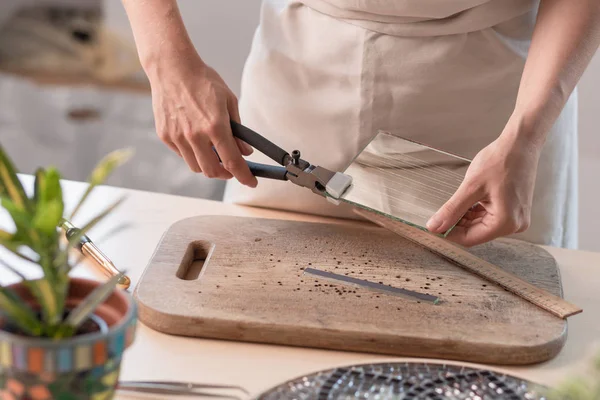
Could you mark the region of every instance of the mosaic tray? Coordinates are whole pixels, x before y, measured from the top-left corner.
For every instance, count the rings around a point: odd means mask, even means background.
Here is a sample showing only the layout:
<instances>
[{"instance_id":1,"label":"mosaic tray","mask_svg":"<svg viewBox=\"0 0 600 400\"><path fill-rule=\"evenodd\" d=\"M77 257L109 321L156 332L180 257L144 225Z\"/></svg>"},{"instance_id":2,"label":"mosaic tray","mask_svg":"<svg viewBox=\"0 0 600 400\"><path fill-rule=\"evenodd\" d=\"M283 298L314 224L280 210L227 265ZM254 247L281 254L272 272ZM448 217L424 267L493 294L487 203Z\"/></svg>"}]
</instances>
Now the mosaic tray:
<instances>
[{"instance_id":1,"label":"mosaic tray","mask_svg":"<svg viewBox=\"0 0 600 400\"><path fill-rule=\"evenodd\" d=\"M482 400L544 400L541 394L546 388L514 377L490 371L451 365L420 363L386 363L361 365L333 369L298 378L278 386L259 396L256 400L344 400L349 399L410 400L461 400L465 399Z\"/></svg>"}]
</instances>

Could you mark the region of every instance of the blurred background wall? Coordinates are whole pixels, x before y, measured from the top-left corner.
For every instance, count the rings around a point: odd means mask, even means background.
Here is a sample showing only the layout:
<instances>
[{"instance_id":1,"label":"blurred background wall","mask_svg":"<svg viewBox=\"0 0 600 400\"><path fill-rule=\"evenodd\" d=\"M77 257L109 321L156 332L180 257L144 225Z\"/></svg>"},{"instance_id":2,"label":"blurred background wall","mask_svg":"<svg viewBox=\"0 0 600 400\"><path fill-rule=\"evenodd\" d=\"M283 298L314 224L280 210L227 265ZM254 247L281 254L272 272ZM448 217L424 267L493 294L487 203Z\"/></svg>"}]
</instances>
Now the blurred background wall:
<instances>
[{"instance_id":1,"label":"blurred background wall","mask_svg":"<svg viewBox=\"0 0 600 400\"><path fill-rule=\"evenodd\" d=\"M41 74L9 71L0 74L0 140L14 155L24 172L31 172L37 165L53 163L68 171L68 179L84 180L95 162L108 151L125 146L136 146L136 159L110 180L109 184L139 189L216 199L222 196L223 183L207 179L189 172L181 160L165 148L157 139L154 130L151 103L143 74L129 74L126 79L110 84L86 77L74 78L63 78ZM238 96L241 74L259 18L260 0L179 0L179 5L193 41L203 58L219 72ZM580 249L600 251L600 208L595 205L600 193L600 56L597 54L579 85L580 103ZM120 61L113 60L116 71L130 67L132 34L120 0L86 0L74 2L86 10L101 9L103 26L118 34L118 39L109 42L121 53ZM0 4L0 24L18 3L73 2L68 0L3 0ZM75 66L82 61L73 56Z\"/></svg>"}]
</instances>

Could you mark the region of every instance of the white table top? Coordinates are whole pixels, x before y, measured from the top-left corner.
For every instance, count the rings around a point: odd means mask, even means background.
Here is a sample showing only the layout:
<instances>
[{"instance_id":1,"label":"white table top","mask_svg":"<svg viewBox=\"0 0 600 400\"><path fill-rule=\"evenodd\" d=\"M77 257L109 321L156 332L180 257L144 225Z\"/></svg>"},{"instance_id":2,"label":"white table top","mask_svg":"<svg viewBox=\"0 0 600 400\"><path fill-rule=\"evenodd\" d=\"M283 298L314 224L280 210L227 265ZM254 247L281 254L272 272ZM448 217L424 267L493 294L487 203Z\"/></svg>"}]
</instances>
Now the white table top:
<instances>
[{"instance_id":1,"label":"white table top","mask_svg":"<svg viewBox=\"0 0 600 400\"><path fill-rule=\"evenodd\" d=\"M324 369L358 363L407 360L373 355L189 338L169 336L152 330L140 323L136 340L124 357L121 380L170 380L239 385L256 394L290 379ZM132 290L136 285L164 231L173 223L184 218L200 215L227 215L319 221L323 218L235 206L217 202L107 187L102 187L93 193L85 208L74 222L80 224L124 194L129 198L113 214L90 233L90 237L115 263L118 268L126 270L132 281ZM510 368L483 366L543 384L553 385L570 375L585 372L600 349L600 320L597 308L600 304L600 253L595 253L549 248L545 248L557 259L562 277L565 299L585 309L583 313L570 318L567 343L560 354L549 362L538 365ZM81 183L64 181L63 189L67 197L67 207L71 207L86 187ZM90 265L82 264L73 275L101 280L103 276ZM109 238L104 235L121 223L131 224L129 228ZM0 281L4 284L13 282L13 277L4 271L0 275ZM7 217L2 210L0 214L0 226L8 228ZM34 275L35 270L23 265L22 271ZM128 394L118 394L117 399L136 398ZM31 177L23 176L24 183L32 183Z\"/></svg>"}]
</instances>

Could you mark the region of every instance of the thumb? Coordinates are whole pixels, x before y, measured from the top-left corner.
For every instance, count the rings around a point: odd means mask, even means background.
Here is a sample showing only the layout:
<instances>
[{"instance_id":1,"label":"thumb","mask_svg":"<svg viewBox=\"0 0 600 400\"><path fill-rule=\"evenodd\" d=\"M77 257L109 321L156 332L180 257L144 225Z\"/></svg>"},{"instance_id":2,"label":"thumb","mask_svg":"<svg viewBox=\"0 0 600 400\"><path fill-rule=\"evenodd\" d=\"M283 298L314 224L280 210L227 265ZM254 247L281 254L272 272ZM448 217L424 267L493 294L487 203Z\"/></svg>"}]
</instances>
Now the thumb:
<instances>
[{"instance_id":1,"label":"thumb","mask_svg":"<svg viewBox=\"0 0 600 400\"><path fill-rule=\"evenodd\" d=\"M453 227L467 212L474 205L480 200L480 190L476 185L474 190L473 185L463 182L453 196L431 217L426 226L429 231L433 233L442 233Z\"/></svg>"}]
</instances>

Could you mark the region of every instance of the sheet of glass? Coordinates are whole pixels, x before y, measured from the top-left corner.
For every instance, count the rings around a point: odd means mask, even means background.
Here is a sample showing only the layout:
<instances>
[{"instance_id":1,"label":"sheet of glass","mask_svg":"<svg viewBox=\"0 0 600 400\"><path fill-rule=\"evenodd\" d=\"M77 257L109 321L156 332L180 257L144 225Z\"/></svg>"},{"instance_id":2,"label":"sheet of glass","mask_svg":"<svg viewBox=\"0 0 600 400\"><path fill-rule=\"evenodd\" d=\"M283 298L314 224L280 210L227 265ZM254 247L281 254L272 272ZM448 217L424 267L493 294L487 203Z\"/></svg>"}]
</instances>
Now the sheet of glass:
<instances>
[{"instance_id":1,"label":"sheet of glass","mask_svg":"<svg viewBox=\"0 0 600 400\"><path fill-rule=\"evenodd\" d=\"M456 191L461 183L471 161L421 144L398 137L387 132L379 132L344 172L353 178L352 187L347 191L342 200L353 205L384 214L389 217L409 224L424 230L427 222Z\"/></svg>"}]
</instances>

